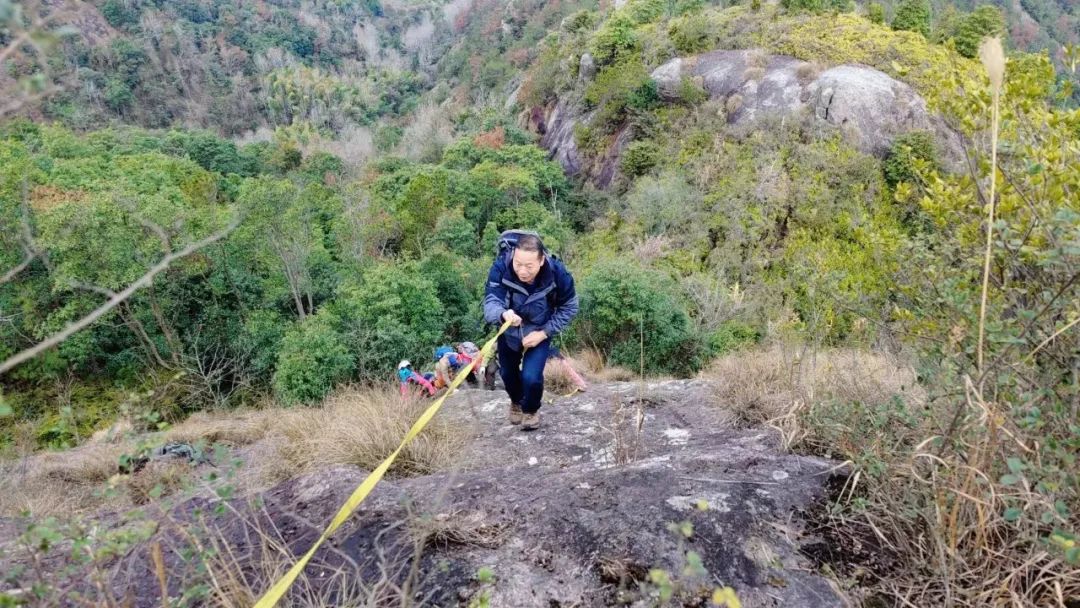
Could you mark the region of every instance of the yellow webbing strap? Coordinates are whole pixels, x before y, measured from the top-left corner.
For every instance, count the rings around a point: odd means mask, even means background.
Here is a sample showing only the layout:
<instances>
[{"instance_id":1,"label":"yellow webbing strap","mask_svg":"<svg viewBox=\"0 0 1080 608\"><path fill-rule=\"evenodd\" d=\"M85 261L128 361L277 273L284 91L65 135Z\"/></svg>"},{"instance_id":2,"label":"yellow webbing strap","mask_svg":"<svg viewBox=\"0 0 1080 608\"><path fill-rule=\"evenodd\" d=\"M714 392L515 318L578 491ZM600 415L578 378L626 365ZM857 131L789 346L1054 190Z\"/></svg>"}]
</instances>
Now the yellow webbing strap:
<instances>
[{"instance_id":1,"label":"yellow webbing strap","mask_svg":"<svg viewBox=\"0 0 1080 608\"><path fill-rule=\"evenodd\" d=\"M497 338L503 334L509 326L509 322L504 322L496 334L481 349L481 357L474 358L472 362L453 379L446 393L428 407L412 426L402 440L398 447L374 470L363 481L341 507L328 526L303 557L283 576L254 604L254 608L271 608L277 604L307 564L316 551L352 514L366 498L408 443L418 436L438 411L447 397L452 394L473 370L480 359L486 359L492 355Z\"/></svg>"}]
</instances>

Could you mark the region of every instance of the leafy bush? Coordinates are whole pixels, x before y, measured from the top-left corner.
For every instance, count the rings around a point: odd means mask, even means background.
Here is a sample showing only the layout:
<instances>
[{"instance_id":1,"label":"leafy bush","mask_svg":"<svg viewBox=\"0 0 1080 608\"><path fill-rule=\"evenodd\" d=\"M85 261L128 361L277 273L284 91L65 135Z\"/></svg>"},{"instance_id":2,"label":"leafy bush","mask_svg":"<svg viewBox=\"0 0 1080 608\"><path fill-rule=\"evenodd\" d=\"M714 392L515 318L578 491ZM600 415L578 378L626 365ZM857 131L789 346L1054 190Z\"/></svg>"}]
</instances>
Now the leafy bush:
<instances>
[{"instance_id":1,"label":"leafy bush","mask_svg":"<svg viewBox=\"0 0 1080 608\"><path fill-rule=\"evenodd\" d=\"M581 307L572 337L582 345L599 349L612 363L636 370L642 362L646 373L690 374L700 369L705 359L705 348L693 334L690 318L683 302L677 300L678 287L670 278L656 271L642 267L630 260L614 259L599 263L581 279L579 289ZM642 347L644 358L641 362Z\"/></svg>"},{"instance_id":2,"label":"leafy bush","mask_svg":"<svg viewBox=\"0 0 1080 608\"><path fill-rule=\"evenodd\" d=\"M478 341L478 334L482 327L481 302L486 278L483 273L487 270L488 260L482 259L475 263L467 259L445 252L435 252L424 258L418 265L418 271L433 284L434 292L444 312L445 338L451 341L471 340Z\"/></svg>"},{"instance_id":3,"label":"leafy bush","mask_svg":"<svg viewBox=\"0 0 1080 608\"><path fill-rule=\"evenodd\" d=\"M623 172L629 176L639 176L645 174L660 163L662 151L655 142L648 140L631 142L624 151L620 163Z\"/></svg>"},{"instance_id":4,"label":"leafy bush","mask_svg":"<svg viewBox=\"0 0 1080 608\"><path fill-rule=\"evenodd\" d=\"M883 164L883 169L886 181L891 187L901 182L914 182L918 176L916 168L918 164L925 164L928 169L933 170L938 168L939 164L933 134L922 131L915 131L898 136L893 142L890 151Z\"/></svg>"},{"instance_id":5,"label":"leafy bush","mask_svg":"<svg viewBox=\"0 0 1080 608\"><path fill-rule=\"evenodd\" d=\"M853 9L853 4L851 0L781 0L781 6L786 9L795 11L800 10L812 12L821 12L829 10L842 11L849 11Z\"/></svg>"},{"instance_id":6,"label":"leafy bush","mask_svg":"<svg viewBox=\"0 0 1080 608\"><path fill-rule=\"evenodd\" d=\"M570 33L578 33L590 30L594 27L597 21L597 16L595 12L582 9L565 18L563 22L563 28Z\"/></svg>"},{"instance_id":7,"label":"leafy bush","mask_svg":"<svg viewBox=\"0 0 1080 608\"><path fill-rule=\"evenodd\" d=\"M867 19L873 23L878 24L883 24L885 21L885 14L883 5L878 2L871 2L867 8Z\"/></svg>"},{"instance_id":8,"label":"leafy bush","mask_svg":"<svg viewBox=\"0 0 1080 608\"><path fill-rule=\"evenodd\" d=\"M761 337L758 331L744 323L736 321L728 321L708 336L708 346L711 355L716 356L724 355L743 347L757 342Z\"/></svg>"},{"instance_id":9,"label":"leafy bush","mask_svg":"<svg viewBox=\"0 0 1080 608\"><path fill-rule=\"evenodd\" d=\"M957 51L962 55L969 58L976 57L979 45L983 38L991 36L1001 36L1006 30L1005 19L1000 9L990 5L981 5L971 13L962 17L955 26L952 36L955 42Z\"/></svg>"},{"instance_id":10,"label":"leafy bush","mask_svg":"<svg viewBox=\"0 0 1080 608\"><path fill-rule=\"evenodd\" d=\"M910 31L920 33L925 37L929 36L931 15L929 0L902 0L896 9L892 25L893 29L899 31Z\"/></svg>"},{"instance_id":11,"label":"leafy bush","mask_svg":"<svg viewBox=\"0 0 1080 608\"><path fill-rule=\"evenodd\" d=\"M639 58L634 58L608 67L600 71L594 82L590 84L585 93L585 101L598 108L593 125L605 128L615 125L626 118L628 109L646 111L654 108L660 103L656 84Z\"/></svg>"},{"instance_id":12,"label":"leafy bush","mask_svg":"<svg viewBox=\"0 0 1080 608\"><path fill-rule=\"evenodd\" d=\"M472 257L477 254L478 242L476 229L472 222L465 217L461 208L457 207L441 214L437 221L433 235L433 241L444 246L447 250L461 256Z\"/></svg>"},{"instance_id":13,"label":"leafy bush","mask_svg":"<svg viewBox=\"0 0 1080 608\"><path fill-rule=\"evenodd\" d=\"M709 15L698 13L675 18L671 20L668 26L668 34L677 51L683 54L694 54L710 50L716 45L718 36L715 25Z\"/></svg>"},{"instance_id":14,"label":"leafy bush","mask_svg":"<svg viewBox=\"0 0 1080 608\"><path fill-rule=\"evenodd\" d=\"M447 321L446 311L439 299L436 284L428 278L417 263L380 263L366 269L358 282L347 283L341 286L332 307L342 321L343 330L358 361L358 373L361 379L371 381L385 378L392 374L398 361L405 358L426 362L435 347L443 340Z\"/></svg>"},{"instance_id":15,"label":"leafy bush","mask_svg":"<svg viewBox=\"0 0 1080 608\"><path fill-rule=\"evenodd\" d=\"M283 403L290 404L316 402L325 397L336 384L348 378L355 368L355 361L344 337L338 330L339 319L331 313L322 311L296 324L285 333L278 356L273 381L275 393Z\"/></svg>"},{"instance_id":16,"label":"leafy bush","mask_svg":"<svg viewBox=\"0 0 1080 608\"><path fill-rule=\"evenodd\" d=\"M288 327L287 321L281 314L271 310L254 310L245 321L239 339L239 348L247 359L248 369L256 381L262 384L270 382L277 362L279 349Z\"/></svg>"}]
</instances>

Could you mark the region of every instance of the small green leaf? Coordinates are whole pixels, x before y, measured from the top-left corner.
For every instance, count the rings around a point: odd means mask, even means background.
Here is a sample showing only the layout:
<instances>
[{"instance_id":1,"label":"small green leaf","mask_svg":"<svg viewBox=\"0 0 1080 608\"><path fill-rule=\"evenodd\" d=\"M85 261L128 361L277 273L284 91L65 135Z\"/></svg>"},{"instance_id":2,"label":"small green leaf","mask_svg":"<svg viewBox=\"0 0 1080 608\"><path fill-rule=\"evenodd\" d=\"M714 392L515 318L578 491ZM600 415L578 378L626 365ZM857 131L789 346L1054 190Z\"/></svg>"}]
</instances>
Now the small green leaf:
<instances>
[{"instance_id":1,"label":"small green leaf","mask_svg":"<svg viewBox=\"0 0 1080 608\"><path fill-rule=\"evenodd\" d=\"M1016 484L1021 480L1018 476L1011 474L1006 474L1001 477L999 481L1002 485L1010 486Z\"/></svg>"},{"instance_id":2,"label":"small green leaf","mask_svg":"<svg viewBox=\"0 0 1080 608\"><path fill-rule=\"evenodd\" d=\"M687 521L683 521L679 526L679 531L685 538L689 538L693 536L693 524Z\"/></svg>"},{"instance_id":3,"label":"small green leaf","mask_svg":"<svg viewBox=\"0 0 1080 608\"><path fill-rule=\"evenodd\" d=\"M1016 457L1009 457L1006 462L1010 472L1014 474L1018 474L1027 468L1020 459Z\"/></svg>"},{"instance_id":4,"label":"small green leaf","mask_svg":"<svg viewBox=\"0 0 1080 608\"><path fill-rule=\"evenodd\" d=\"M476 577L478 581L483 584L492 584L495 580L495 575L493 569L485 566L478 569L477 572Z\"/></svg>"},{"instance_id":5,"label":"small green leaf","mask_svg":"<svg viewBox=\"0 0 1080 608\"><path fill-rule=\"evenodd\" d=\"M1022 514L1022 509L1011 507L1006 509L1003 516L1006 522L1014 522L1018 520Z\"/></svg>"},{"instance_id":6,"label":"small green leaf","mask_svg":"<svg viewBox=\"0 0 1080 608\"><path fill-rule=\"evenodd\" d=\"M1080 547L1073 547L1065 551L1065 557L1069 564L1073 565L1080 564Z\"/></svg>"}]
</instances>

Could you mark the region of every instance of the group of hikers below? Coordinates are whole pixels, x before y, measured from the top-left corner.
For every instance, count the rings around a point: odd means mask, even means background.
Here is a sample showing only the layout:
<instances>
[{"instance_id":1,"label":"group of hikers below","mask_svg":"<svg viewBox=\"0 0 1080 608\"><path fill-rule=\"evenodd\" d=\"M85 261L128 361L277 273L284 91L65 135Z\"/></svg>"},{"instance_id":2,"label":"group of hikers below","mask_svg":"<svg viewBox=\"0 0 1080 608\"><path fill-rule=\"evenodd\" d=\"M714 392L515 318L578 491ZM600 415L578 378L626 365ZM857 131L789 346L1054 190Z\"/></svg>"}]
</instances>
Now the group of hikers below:
<instances>
[{"instance_id":1,"label":"group of hikers below","mask_svg":"<svg viewBox=\"0 0 1080 608\"><path fill-rule=\"evenodd\" d=\"M542 402L545 366L561 364L564 375L570 379L578 390L586 390L587 384L551 343L552 338L567 328L579 310L573 278L559 259L546 250L537 233L515 230L505 232L500 236L498 253L489 273L483 302L484 320L497 326L509 321L510 328L498 338L496 356L493 360L483 362L479 348L472 341L438 348L434 352L435 372L417 373L407 359L399 363L397 372L402 396L408 396L412 386L431 397L450 384L456 376L476 359L476 364L465 381L477 387L482 382L487 389L494 390L496 374L500 377L510 400L508 419L511 424L521 425L523 430L536 430L540 424L539 412Z\"/></svg>"}]
</instances>

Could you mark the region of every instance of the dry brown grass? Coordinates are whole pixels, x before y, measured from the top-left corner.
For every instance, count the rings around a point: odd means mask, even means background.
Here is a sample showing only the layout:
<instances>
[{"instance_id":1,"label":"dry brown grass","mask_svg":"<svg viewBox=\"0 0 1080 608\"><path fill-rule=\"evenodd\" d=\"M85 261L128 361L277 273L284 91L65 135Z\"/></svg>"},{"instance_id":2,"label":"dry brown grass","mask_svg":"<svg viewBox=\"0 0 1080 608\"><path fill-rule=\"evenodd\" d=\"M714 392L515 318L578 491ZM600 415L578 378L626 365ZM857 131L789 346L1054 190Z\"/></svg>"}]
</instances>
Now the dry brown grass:
<instances>
[{"instance_id":1,"label":"dry brown grass","mask_svg":"<svg viewBox=\"0 0 1080 608\"><path fill-rule=\"evenodd\" d=\"M270 408L261 410L248 410L205 412L197 412L164 433L164 441L193 443L202 441L208 444L219 443L234 447L251 444L271 433L281 413L279 409Z\"/></svg>"},{"instance_id":2,"label":"dry brown grass","mask_svg":"<svg viewBox=\"0 0 1080 608\"><path fill-rule=\"evenodd\" d=\"M321 408L309 408L284 411L275 421L274 430L286 438L281 448L282 457L294 467L294 472L310 471L329 464L350 464L369 470L374 468L397 447L413 423L431 403L425 400L403 400L394 388L366 389L347 388L339 391L327 399ZM467 437L464 427L454 426L437 417L404 449L391 470L404 475L423 474L449 467L456 462L456 456L465 445Z\"/></svg>"},{"instance_id":3,"label":"dry brown grass","mask_svg":"<svg viewBox=\"0 0 1080 608\"><path fill-rule=\"evenodd\" d=\"M162 497L172 495L185 486L192 477L194 468L190 463L180 460L151 461L136 473L128 477L125 482L131 501L135 504L145 504Z\"/></svg>"},{"instance_id":4,"label":"dry brown grass","mask_svg":"<svg viewBox=\"0 0 1080 608\"><path fill-rule=\"evenodd\" d=\"M0 515L13 516L26 511L36 517L83 511L101 506L110 500L102 492L105 482L117 472L118 460L125 448L121 445L101 444L89 444L64 453L44 453L0 463Z\"/></svg>"},{"instance_id":5,"label":"dry brown grass","mask_svg":"<svg viewBox=\"0 0 1080 608\"><path fill-rule=\"evenodd\" d=\"M832 349L817 351L775 345L761 349L740 351L718 359L700 375L714 381L718 390L718 403L729 408L748 424L759 424L780 419L791 412L793 405L808 405L829 400L848 402L873 403L885 401L897 394L907 401L921 401L924 397L913 370L894 357L872 352L852 349Z\"/></svg>"},{"instance_id":6,"label":"dry brown grass","mask_svg":"<svg viewBox=\"0 0 1080 608\"><path fill-rule=\"evenodd\" d=\"M766 73L764 68L756 67L748 67L743 74L743 78L748 81L759 81L763 79Z\"/></svg>"},{"instance_id":7,"label":"dry brown grass","mask_svg":"<svg viewBox=\"0 0 1080 608\"><path fill-rule=\"evenodd\" d=\"M250 491L330 464L350 464L371 470L395 448L430 401L403 401L396 390L348 388L338 391L320 406L288 409L269 407L259 410L197 413L161 434L141 437L149 446L179 441L209 446L217 443L243 450L239 454L247 463L236 473L239 488ZM97 440L64 452L29 454L14 460L0 461L0 515L15 515L24 511L41 516L86 512L105 506L118 507L146 502L157 495L164 496L181 489L196 471L189 463L165 462L152 463L134 475L116 477L121 454L135 454L139 437L127 433ZM423 474L451 466L467 438L465 431L438 418L401 453L392 471L402 475ZM120 492L104 493L111 479Z\"/></svg>"},{"instance_id":8,"label":"dry brown grass","mask_svg":"<svg viewBox=\"0 0 1080 608\"><path fill-rule=\"evenodd\" d=\"M411 517L407 522L407 528L412 539L421 546L435 546L445 548L451 546L492 548L501 545L507 538L508 526L504 524L490 524L485 512L456 512Z\"/></svg>"},{"instance_id":9,"label":"dry brown grass","mask_svg":"<svg viewBox=\"0 0 1080 608\"><path fill-rule=\"evenodd\" d=\"M824 69L822 65L816 62L807 62L799 65L796 69L796 76L800 83L805 85L814 80L819 76Z\"/></svg>"},{"instance_id":10,"label":"dry brown grass","mask_svg":"<svg viewBox=\"0 0 1080 608\"><path fill-rule=\"evenodd\" d=\"M564 355L562 360L554 359L547 362L544 372L544 381L546 390L559 395L563 395L574 392L579 389L577 381L574 376L575 371L580 377L583 366L572 357Z\"/></svg>"},{"instance_id":11,"label":"dry brown grass","mask_svg":"<svg viewBox=\"0 0 1080 608\"><path fill-rule=\"evenodd\" d=\"M165 529L184 547L200 547L205 573L192 583L205 583L209 592L207 605L219 608L246 608L251 606L294 565L296 559L280 531L253 511L228 506L232 518L244 527L245 546L237 547L235 536L223 532L210 522L193 526L188 522L168 521ZM331 549L337 565L321 562L319 556L313 559L308 568L319 570L318 577L299 576L278 605L293 608L373 608L380 606L428 605L425 596L411 592L416 586L417 573L410 569L408 558L418 559L423 547L418 545L414 551L393 551L373 557L378 573L377 577L358 577L358 562L341 552ZM403 524L399 522L390 525L390 529Z\"/></svg>"},{"instance_id":12,"label":"dry brown grass","mask_svg":"<svg viewBox=\"0 0 1080 608\"><path fill-rule=\"evenodd\" d=\"M638 375L631 371L618 366L609 366L601 353L593 349L585 349L576 353L570 358L577 363L577 369L584 370L584 375L587 380L594 382L622 382L636 380Z\"/></svg>"}]
</instances>

